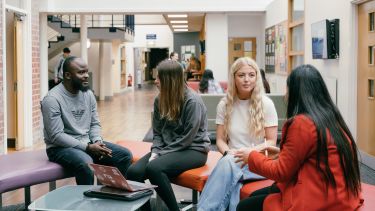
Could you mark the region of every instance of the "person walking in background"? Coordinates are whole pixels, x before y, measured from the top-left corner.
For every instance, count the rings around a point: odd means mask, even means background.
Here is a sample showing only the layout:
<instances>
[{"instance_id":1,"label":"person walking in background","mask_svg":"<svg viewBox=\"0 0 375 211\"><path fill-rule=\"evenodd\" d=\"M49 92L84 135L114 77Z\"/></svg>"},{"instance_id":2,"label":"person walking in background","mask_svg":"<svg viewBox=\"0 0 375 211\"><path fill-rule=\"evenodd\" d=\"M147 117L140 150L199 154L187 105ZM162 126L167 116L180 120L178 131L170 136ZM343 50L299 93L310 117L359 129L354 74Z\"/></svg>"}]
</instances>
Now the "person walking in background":
<instances>
[{"instance_id":1,"label":"person walking in background","mask_svg":"<svg viewBox=\"0 0 375 211\"><path fill-rule=\"evenodd\" d=\"M153 144L150 152L135 163L131 165L127 173L127 179L143 182L148 178L152 184L157 185L156 191L171 211L179 210L179 208L169 180L190 169L201 167L206 163L210 143L207 130L207 110L200 96L186 86L183 76L183 71L181 66L177 61L169 60L165 60L159 64L157 68L158 72L156 84L160 92L154 102L154 113L152 122L153 132ZM148 202L142 209L150 210L150 205Z\"/></svg>"},{"instance_id":2,"label":"person walking in background","mask_svg":"<svg viewBox=\"0 0 375 211\"><path fill-rule=\"evenodd\" d=\"M254 172L275 181L274 185L255 191L246 199L240 202L236 210L246 210L357 210L362 205L361 192L361 187L357 147L354 138L336 106L332 100L322 77L317 69L310 65L302 65L293 70L287 80L287 122L284 124L280 148L263 146L262 148L238 151L235 155L240 163L247 164L249 169Z\"/></svg>"},{"instance_id":3,"label":"person walking in background","mask_svg":"<svg viewBox=\"0 0 375 211\"><path fill-rule=\"evenodd\" d=\"M217 145L218 149L223 155L210 175L201 195L198 205L198 211L225 211L228 207L230 211L234 211L240 199L240 190L243 185L243 181L264 178L249 171L248 167L243 167L235 162L234 154L241 149L256 149L266 145L276 145L278 119L275 107L272 101L264 93L261 75L258 67L255 61L247 57L243 57L236 60L233 64L230 70L228 88L226 96L220 101L217 107L217 115L216 119L217 129Z\"/></svg>"},{"instance_id":4,"label":"person walking in background","mask_svg":"<svg viewBox=\"0 0 375 211\"><path fill-rule=\"evenodd\" d=\"M41 108L44 126L44 137L47 148L46 150L49 160L60 164L65 168L71 171L75 176L77 185L92 185L94 181L93 173L87 164L91 163L96 163L104 165L109 165L117 167L124 176L132 161L132 154L128 149L102 140L101 133L101 125L98 117L96 100L94 95L89 88L88 79L88 66L81 58L73 57L66 58L63 66L64 78L63 82L57 85L54 89L50 90L41 103Z\"/></svg>"},{"instance_id":5,"label":"person walking in background","mask_svg":"<svg viewBox=\"0 0 375 211\"><path fill-rule=\"evenodd\" d=\"M55 84L56 84L60 83L63 79L63 64L66 58L70 56L70 49L66 47L66 48L63 49L63 53L59 58L58 62L55 67L54 70L54 78Z\"/></svg>"},{"instance_id":6,"label":"person walking in background","mask_svg":"<svg viewBox=\"0 0 375 211\"><path fill-rule=\"evenodd\" d=\"M223 90L219 83L215 80L213 76L213 72L209 69L206 69L203 74L201 80L199 84L199 92L205 94L205 93L210 94L218 94L223 93Z\"/></svg>"},{"instance_id":7,"label":"person walking in background","mask_svg":"<svg viewBox=\"0 0 375 211\"><path fill-rule=\"evenodd\" d=\"M169 59L174 61L178 61L179 60L179 56L178 53L173 51L174 52L171 52Z\"/></svg>"},{"instance_id":8,"label":"person walking in background","mask_svg":"<svg viewBox=\"0 0 375 211\"><path fill-rule=\"evenodd\" d=\"M264 87L265 93L270 93L270 86L267 80L265 75L265 71L262 69L260 69L261 74L262 78L263 85Z\"/></svg>"}]
</instances>

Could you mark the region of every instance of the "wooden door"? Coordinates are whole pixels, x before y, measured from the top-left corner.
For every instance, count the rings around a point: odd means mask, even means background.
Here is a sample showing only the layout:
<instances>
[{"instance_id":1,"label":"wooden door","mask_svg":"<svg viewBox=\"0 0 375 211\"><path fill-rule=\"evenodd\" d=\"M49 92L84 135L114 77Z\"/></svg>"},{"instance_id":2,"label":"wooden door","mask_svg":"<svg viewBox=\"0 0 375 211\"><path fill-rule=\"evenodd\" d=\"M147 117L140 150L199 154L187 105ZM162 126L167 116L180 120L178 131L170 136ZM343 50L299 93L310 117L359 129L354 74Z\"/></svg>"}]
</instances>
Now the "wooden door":
<instances>
[{"instance_id":1,"label":"wooden door","mask_svg":"<svg viewBox=\"0 0 375 211\"><path fill-rule=\"evenodd\" d=\"M375 8L375 1L368 1L358 6L358 57L357 88L357 142L359 149L375 157L375 98L374 94L375 66L375 28L374 24Z\"/></svg>"},{"instance_id":2,"label":"wooden door","mask_svg":"<svg viewBox=\"0 0 375 211\"><path fill-rule=\"evenodd\" d=\"M229 67L231 66L236 59L246 56L252 58L256 61L256 38L253 38L250 37L246 38L229 38L228 44L229 46L229 54L228 52L229 57L228 61Z\"/></svg>"},{"instance_id":3,"label":"wooden door","mask_svg":"<svg viewBox=\"0 0 375 211\"><path fill-rule=\"evenodd\" d=\"M15 129L16 127L15 136L16 150L19 150L25 147L25 143L24 137L19 137L19 134L24 132L24 128L20 121L20 118L23 118L24 114L22 111L23 105L23 101L22 96L18 93L23 90L23 85L19 84L19 78L23 77L24 69L24 59L23 54L24 50L23 41L24 37L23 36L23 27L24 29L23 22L17 16L14 20L15 25L14 26L14 50L15 48L14 55L14 71L13 76L15 105L17 105L15 111Z\"/></svg>"}]
</instances>

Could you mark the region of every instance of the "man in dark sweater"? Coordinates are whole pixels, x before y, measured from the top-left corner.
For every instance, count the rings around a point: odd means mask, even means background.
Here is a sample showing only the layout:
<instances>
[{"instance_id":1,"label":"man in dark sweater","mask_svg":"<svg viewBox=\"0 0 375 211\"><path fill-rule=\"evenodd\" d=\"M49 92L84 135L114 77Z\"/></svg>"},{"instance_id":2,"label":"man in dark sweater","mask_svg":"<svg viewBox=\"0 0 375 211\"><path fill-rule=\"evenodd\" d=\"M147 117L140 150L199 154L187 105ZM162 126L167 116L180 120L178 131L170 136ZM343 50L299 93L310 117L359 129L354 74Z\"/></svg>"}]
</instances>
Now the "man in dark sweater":
<instances>
[{"instance_id":1,"label":"man in dark sweater","mask_svg":"<svg viewBox=\"0 0 375 211\"><path fill-rule=\"evenodd\" d=\"M104 165L116 166L124 176L132 160L131 152L127 149L117 145L102 140L100 122L98 117L96 100L93 94L89 89L88 78L88 66L81 58L73 57L68 57L63 64L63 82L52 88L42 102L42 111L44 127L44 137L47 148L47 154L50 160L60 164L74 173L78 185L89 185L94 183L92 170L88 166L89 163L98 163Z\"/></svg>"}]
</instances>

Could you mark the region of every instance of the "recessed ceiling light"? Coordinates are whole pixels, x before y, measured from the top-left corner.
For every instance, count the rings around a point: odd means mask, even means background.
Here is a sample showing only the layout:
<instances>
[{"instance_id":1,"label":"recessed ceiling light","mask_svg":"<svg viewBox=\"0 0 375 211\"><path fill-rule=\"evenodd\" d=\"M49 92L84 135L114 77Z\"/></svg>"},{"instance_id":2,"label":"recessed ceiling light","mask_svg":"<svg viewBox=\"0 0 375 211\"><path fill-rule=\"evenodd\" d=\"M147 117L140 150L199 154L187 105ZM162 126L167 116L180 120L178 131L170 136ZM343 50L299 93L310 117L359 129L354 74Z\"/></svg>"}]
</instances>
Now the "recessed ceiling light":
<instances>
[{"instance_id":1,"label":"recessed ceiling light","mask_svg":"<svg viewBox=\"0 0 375 211\"><path fill-rule=\"evenodd\" d=\"M187 29L174 29L174 31L179 32L184 32L189 30Z\"/></svg>"},{"instance_id":2,"label":"recessed ceiling light","mask_svg":"<svg viewBox=\"0 0 375 211\"><path fill-rule=\"evenodd\" d=\"M166 16L168 16L168 18L186 18L187 16L187 14L170 14Z\"/></svg>"},{"instance_id":3,"label":"recessed ceiling light","mask_svg":"<svg viewBox=\"0 0 375 211\"><path fill-rule=\"evenodd\" d=\"M188 28L188 25L172 25L172 28Z\"/></svg>"},{"instance_id":4,"label":"recessed ceiling light","mask_svg":"<svg viewBox=\"0 0 375 211\"><path fill-rule=\"evenodd\" d=\"M173 24L186 24L189 22L186 20L171 20L170 23Z\"/></svg>"}]
</instances>

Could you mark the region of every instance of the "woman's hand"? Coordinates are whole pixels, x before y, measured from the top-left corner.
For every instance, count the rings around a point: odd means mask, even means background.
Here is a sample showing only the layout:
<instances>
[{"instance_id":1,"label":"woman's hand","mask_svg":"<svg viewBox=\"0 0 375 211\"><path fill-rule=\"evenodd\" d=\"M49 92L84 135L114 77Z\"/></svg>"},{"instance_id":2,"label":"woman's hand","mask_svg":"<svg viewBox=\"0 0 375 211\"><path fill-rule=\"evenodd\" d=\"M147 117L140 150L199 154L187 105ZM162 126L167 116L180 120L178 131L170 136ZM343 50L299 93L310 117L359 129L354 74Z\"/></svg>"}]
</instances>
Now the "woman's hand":
<instances>
[{"instance_id":1,"label":"woman's hand","mask_svg":"<svg viewBox=\"0 0 375 211\"><path fill-rule=\"evenodd\" d=\"M278 158L278 156L280 152L280 148L273 146L266 146L262 148L258 151L262 153L267 157L268 157L272 159L274 159Z\"/></svg>"},{"instance_id":2,"label":"woman's hand","mask_svg":"<svg viewBox=\"0 0 375 211\"><path fill-rule=\"evenodd\" d=\"M149 159L149 163L150 162L159 156L155 153L152 153Z\"/></svg>"},{"instance_id":3,"label":"woman's hand","mask_svg":"<svg viewBox=\"0 0 375 211\"><path fill-rule=\"evenodd\" d=\"M252 148L242 148L234 152L234 157L236 158L235 162L237 163L242 162L241 167L241 168L248 164L248 159L250 152L251 152L256 149Z\"/></svg>"}]
</instances>

